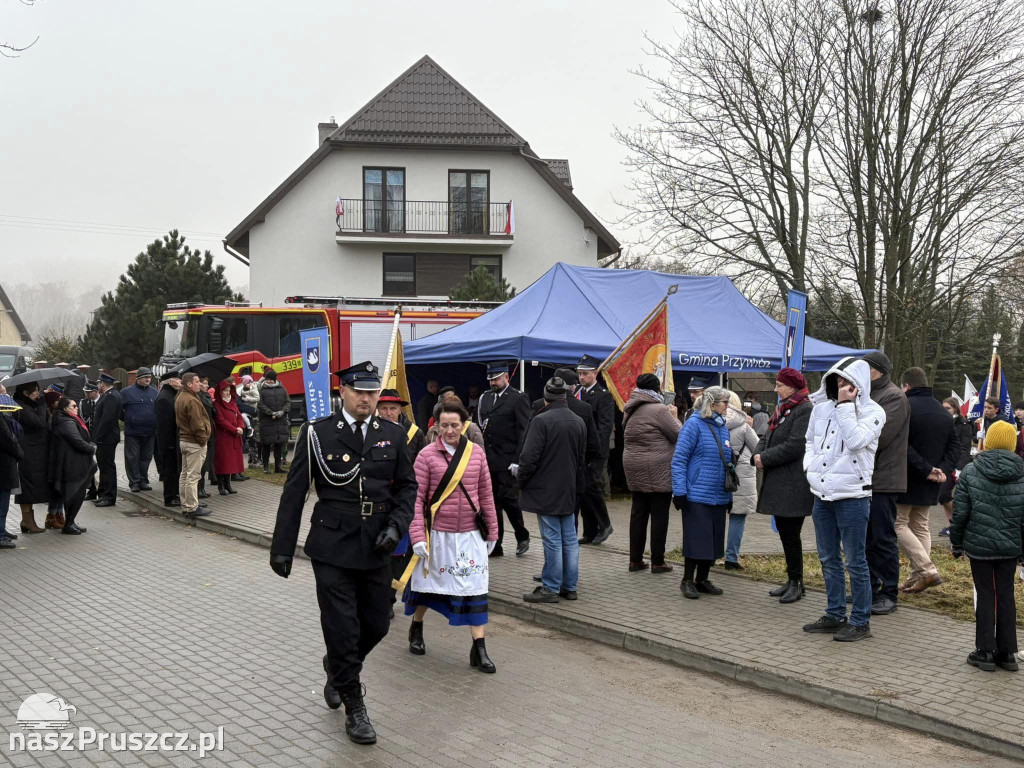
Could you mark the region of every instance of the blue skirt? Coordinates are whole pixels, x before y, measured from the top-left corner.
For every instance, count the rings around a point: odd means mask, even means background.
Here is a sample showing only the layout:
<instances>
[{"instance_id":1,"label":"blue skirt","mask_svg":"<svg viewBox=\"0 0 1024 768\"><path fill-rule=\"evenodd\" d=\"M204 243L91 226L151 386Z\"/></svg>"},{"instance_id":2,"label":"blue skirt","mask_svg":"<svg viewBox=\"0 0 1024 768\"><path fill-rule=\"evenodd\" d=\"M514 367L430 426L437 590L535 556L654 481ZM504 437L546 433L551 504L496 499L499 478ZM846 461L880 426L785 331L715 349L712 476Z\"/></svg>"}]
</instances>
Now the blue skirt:
<instances>
[{"instance_id":1,"label":"blue skirt","mask_svg":"<svg viewBox=\"0 0 1024 768\"><path fill-rule=\"evenodd\" d=\"M717 560L725 555L726 505L710 505L687 500L682 513L683 535L683 557L704 560Z\"/></svg>"},{"instance_id":2,"label":"blue skirt","mask_svg":"<svg viewBox=\"0 0 1024 768\"><path fill-rule=\"evenodd\" d=\"M488 623L488 598L487 594L473 596L458 596L417 592L407 587L404 597L405 607L405 615L412 616L417 607L421 606L432 609L445 616L451 626L481 626Z\"/></svg>"}]
</instances>

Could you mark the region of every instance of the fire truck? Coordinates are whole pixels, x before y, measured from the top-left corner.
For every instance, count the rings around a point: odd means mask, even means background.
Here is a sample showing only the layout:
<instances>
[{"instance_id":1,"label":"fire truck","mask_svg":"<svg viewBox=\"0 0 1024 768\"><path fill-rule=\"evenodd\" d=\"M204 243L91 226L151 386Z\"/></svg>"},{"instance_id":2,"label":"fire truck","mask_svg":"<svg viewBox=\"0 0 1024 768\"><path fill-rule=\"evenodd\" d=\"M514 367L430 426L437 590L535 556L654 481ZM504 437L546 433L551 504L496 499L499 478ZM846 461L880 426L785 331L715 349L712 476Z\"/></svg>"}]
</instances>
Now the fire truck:
<instances>
[{"instance_id":1,"label":"fire truck","mask_svg":"<svg viewBox=\"0 0 1024 768\"><path fill-rule=\"evenodd\" d=\"M396 311L401 310L399 325L403 342L419 339L466 322L497 306L498 302L339 297L293 296L285 299L286 307L264 307L260 304L230 302L223 305L192 303L167 304L161 319L164 329L163 353L154 371L158 376L182 359L206 352L221 353L237 361L233 373L236 379L248 373L258 380L267 369L273 368L291 397L291 416L296 422L304 419L303 361L300 352L300 331L316 327L328 327L331 372L340 370L362 360L370 360L382 367L387 356ZM337 392L340 380L331 374L332 391Z\"/></svg>"}]
</instances>

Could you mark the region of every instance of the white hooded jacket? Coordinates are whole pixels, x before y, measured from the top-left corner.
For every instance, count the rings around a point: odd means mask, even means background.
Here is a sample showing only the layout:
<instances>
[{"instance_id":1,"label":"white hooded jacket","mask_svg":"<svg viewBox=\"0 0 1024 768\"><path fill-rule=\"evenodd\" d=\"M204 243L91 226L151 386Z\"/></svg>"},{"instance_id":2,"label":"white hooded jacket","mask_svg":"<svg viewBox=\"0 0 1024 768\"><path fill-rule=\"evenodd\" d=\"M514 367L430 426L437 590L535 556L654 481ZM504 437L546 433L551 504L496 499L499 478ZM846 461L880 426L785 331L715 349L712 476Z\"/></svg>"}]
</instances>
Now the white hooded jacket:
<instances>
[{"instance_id":1,"label":"white hooded jacket","mask_svg":"<svg viewBox=\"0 0 1024 768\"><path fill-rule=\"evenodd\" d=\"M865 361L849 357L837 362L823 377L821 388L809 397L814 406L807 431L803 466L812 492L824 501L870 497L872 493L872 476L879 437L887 417L883 408L870 399L870 367ZM853 402L838 403L838 379L840 375L856 384L858 393Z\"/></svg>"}]
</instances>

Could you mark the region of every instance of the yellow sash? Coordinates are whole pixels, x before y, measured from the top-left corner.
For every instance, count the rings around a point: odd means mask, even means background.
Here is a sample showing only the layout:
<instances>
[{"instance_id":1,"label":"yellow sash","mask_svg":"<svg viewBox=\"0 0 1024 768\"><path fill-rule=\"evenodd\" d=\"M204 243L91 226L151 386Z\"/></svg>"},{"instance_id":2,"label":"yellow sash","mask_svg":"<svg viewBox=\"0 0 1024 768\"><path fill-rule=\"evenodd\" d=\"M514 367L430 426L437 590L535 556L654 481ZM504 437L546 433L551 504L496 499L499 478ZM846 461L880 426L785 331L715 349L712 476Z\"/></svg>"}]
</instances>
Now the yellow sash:
<instances>
[{"instance_id":1,"label":"yellow sash","mask_svg":"<svg viewBox=\"0 0 1024 768\"><path fill-rule=\"evenodd\" d=\"M467 434L472 423L470 420L467 420L463 428L461 433L462 435L466 435Z\"/></svg>"},{"instance_id":2,"label":"yellow sash","mask_svg":"<svg viewBox=\"0 0 1024 768\"><path fill-rule=\"evenodd\" d=\"M441 505L458 486L469 464L475 444L467 440L462 456L456 466L448 482L435 502L431 504L429 510L430 520L432 520ZM416 566L421 558L414 553L407 567L400 578L392 581L392 587L399 593L403 592ZM424 575L426 575L428 565L427 558L423 558ZM428 528L428 535L426 541L428 556L430 543Z\"/></svg>"},{"instance_id":3,"label":"yellow sash","mask_svg":"<svg viewBox=\"0 0 1024 768\"><path fill-rule=\"evenodd\" d=\"M407 432L407 442L411 442L414 437L419 429L415 423L411 423L409 428Z\"/></svg>"}]
</instances>

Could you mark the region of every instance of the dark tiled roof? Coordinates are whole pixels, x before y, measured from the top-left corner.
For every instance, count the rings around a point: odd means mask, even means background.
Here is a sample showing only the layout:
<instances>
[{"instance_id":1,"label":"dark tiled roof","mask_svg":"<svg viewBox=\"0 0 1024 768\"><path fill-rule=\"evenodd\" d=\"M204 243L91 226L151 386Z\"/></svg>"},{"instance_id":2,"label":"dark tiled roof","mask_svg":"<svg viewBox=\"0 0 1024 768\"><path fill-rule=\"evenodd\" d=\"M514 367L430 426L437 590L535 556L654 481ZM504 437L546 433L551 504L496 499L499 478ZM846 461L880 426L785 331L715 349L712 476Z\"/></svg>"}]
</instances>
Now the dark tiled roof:
<instances>
[{"instance_id":1,"label":"dark tiled roof","mask_svg":"<svg viewBox=\"0 0 1024 768\"><path fill-rule=\"evenodd\" d=\"M546 159L543 161L548 164L552 171L566 187L572 190L573 187L567 159Z\"/></svg>"},{"instance_id":2,"label":"dark tiled roof","mask_svg":"<svg viewBox=\"0 0 1024 768\"><path fill-rule=\"evenodd\" d=\"M370 142L519 147L527 143L508 126L474 97L428 56L424 56L376 96L330 137L333 142Z\"/></svg>"}]
</instances>

